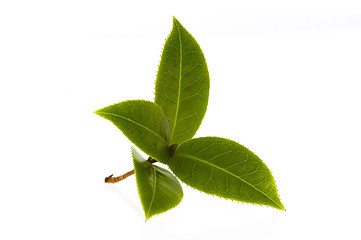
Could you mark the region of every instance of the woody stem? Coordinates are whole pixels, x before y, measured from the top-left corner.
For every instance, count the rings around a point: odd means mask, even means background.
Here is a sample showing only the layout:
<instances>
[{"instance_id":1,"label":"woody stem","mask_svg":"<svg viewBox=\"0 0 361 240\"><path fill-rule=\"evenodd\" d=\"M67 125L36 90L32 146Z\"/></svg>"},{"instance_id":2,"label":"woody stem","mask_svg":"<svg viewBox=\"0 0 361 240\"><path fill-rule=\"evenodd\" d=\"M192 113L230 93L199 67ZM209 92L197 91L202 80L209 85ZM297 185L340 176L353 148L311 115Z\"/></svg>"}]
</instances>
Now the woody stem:
<instances>
[{"instance_id":1,"label":"woody stem","mask_svg":"<svg viewBox=\"0 0 361 240\"><path fill-rule=\"evenodd\" d=\"M109 176L105 178L105 183L116 183L123 180L128 177L134 174L134 169L122 175L115 177L114 178L112 173L110 176ZM158 161L152 158L150 156L147 160L151 163L157 162Z\"/></svg>"}]
</instances>

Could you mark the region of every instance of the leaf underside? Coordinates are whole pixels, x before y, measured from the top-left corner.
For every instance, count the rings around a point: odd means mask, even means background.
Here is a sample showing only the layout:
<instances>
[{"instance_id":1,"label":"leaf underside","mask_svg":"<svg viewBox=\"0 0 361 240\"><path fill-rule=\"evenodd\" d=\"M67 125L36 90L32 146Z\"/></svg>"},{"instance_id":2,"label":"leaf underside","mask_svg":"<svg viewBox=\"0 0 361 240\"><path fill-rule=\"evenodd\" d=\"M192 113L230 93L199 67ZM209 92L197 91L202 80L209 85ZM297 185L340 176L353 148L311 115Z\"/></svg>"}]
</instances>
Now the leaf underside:
<instances>
[{"instance_id":1,"label":"leaf underside","mask_svg":"<svg viewBox=\"0 0 361 240\"><path fill-rule=\"evenodd\" d=\"M245 147L231 140L217 137L204 137L189 140L178 146L174 154L170 159L168 164L173 173L182 181L190 186L207 193L225 198L243 202L270 206L277 209L284 210L285 209L279 198L274 179L270 171L264 163L252 152Z\"/></svg>"},{"instance_id":2,"label":"leaf underside","mask_svg":"<svg viewBox=\"0 0 361 240\"><path fill-rule=\"evenodd\" d=\"M132 153L133 157L136 180L138 188L138 192L140 197L143 208L145 214L146 220L153 216L164 212L178 205L181 201L183 197L183 193L182 188L178 180L172 173L165 169L150 163L150 162L145 159L132 147Z\"/></svg>"},{"instance_id":3,"label":"leaf underside","mask_svg":"<svg viewBox=\"0 0 361 240\"><path fill-rule=\"evenodd\" d=\"M157 75L155 91L155 103L162 107L170 123L171 133L170 145L182 142L193 137L198 129L204 117L207 108L209 92L209 75L207 65L202 50L196 41L186 29L174 18L173 21L173 28L164 46L160 63Z\"/></svg>"},{"instance_id":4,"label":"leaf underside","mask_svg":"<svg viewBox=\"0 0 361 240\"><path fill-rule=\"evenodd\" d=\"M152 102L141 100L129 100L106 107L96 111L95 113L102 117L109 120L121 130L127 138L133 142L140 149L149 155L161 162L166 163L169 158L168 145L169 147L170 128L166 117L163 111L159 106Z\"/></svg>"}]
</instances>

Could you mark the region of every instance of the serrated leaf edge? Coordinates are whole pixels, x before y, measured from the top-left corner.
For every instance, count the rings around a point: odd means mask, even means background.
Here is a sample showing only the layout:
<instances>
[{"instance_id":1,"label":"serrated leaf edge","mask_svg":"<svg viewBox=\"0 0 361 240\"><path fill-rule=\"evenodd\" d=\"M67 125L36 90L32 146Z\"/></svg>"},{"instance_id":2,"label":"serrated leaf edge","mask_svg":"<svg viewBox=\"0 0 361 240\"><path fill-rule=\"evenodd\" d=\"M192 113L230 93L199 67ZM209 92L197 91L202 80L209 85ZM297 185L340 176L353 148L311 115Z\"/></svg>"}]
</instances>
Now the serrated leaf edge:
<instances>
[{"instance_id":1,"label":"serrated leaf edge","mask_svg":"<svg viewBox=\"0 0 361 240\"><path fill-rule=\"evenodd\" d=\"M238 179L245 183L265 196L277 205L282 210L284 210L284 207L278 203L265 193L242 178L228 171L213 164L209 162L199 158L185 154L178 154L178 156L181 156L202 162L220 170Z\"/></svg>"},{"instance_id":2,"label":"serrated leaf edge","mask_svg":"<svg viewBox=\"0 0 361 240\"><path fill-rule=\"evenodd\" d=\"M154 135L161 139L162 140L166 143L168 144L168 141L158 134L145 126L134 121L130 119L117 114L107 112L103 112L101 111L102 109L95 111L96 114L102 117L104 117L101 115L108 115L117 117L123 119L132 123L141 127L150 132Z\"/></svg>"},{"instance_id":3,"label":"serrated leaf edge","mask_svg":"<svg viewBox=\"0 0 361 240\"><path fill-rule=\"evenodd\" d=\"M179 82L178 87L177 102L175 115L174 120L174 122L171 134L171 139L173 138L174 132L176 128L178 117L179 108L180 100L180 96L182 81L182 68L183 62L182 43L182 39L180 34L179 25L178 27L179 22L173 16L173 23L174 25L177 29L179 40L179 50L180 54L179 65Z\"/></svg>"},{"instance_id":4,"label":"serrated leaf edge","mask_svg":"<svg viewBox=\"0 0 361 240\"><path fill-rule=\"evenodd\" d=\"M177 27L177 31L179 36L179 39L181 39L180 31L179 29L179 25L183 28L198 45L199 46L199 50L202 54L205 63L205 67L207 71L208 79L208 83L209 81L209 74L208 65L206 59L202 50L198 42L188 30L184 28L182 24L173 16L173 27L169 34L168 35L162 49L161 54L161 58L158 64L158 68L155 82L154 95L153 101L156 103L156 98L155 94L156 90L157 76L159 71L159 67L162 61L162 56L164 49L165 46L169 40L169 38L173 31L175 26ZM173 135L174 132L176 127L176 118L177 120L180 98L181 82L180 80L178 87L177 106L176 110L176 114L173 127L171 130L171 134L170 136L169 143L172 143ZM204 119L206 111L207 111L208 107L209 96L207 96L207 103L205 107L204 113L201 118L200 121L199 125L197 127L197 131ZM180 78L181 78L182 60L183 56L180 53ZM180 52L181 53L182 45L180 41ZM193 136L197 133L194 133L191 139L193 138ZM179 144L182 142L176 142Z\"/></svg>"},{"instance_id":5,"label":"serrated leaf edge","mask_svg":"<svg viewBox=\"0 0 361 240\"><path fill-rule=\"evenodd\" d=\"M150 218L151 218L158 215L165 213L179 205L183 199L184 193L182 187L181 188L181 190L182 194L180 199L178 203L175 204L175 205L163 212L160 212L151 216L149 216L149 209L151 208L149 207L147 214L143 211L147 222ZM136 179L137 190L140 202L141 202L142 207L143 209L143 205L141 201L139 188L137 180ZM137 151L135 147L133 147L135 146L131 147L132 158L134 159L134 151ZM164 169L170 172L180 183L180 185L181 185L182 181L173 174L173 172L166 169ZM150 205L154 202L153 201L155 194L155 187L154 189L152 198L152 202ZM154 168L154 171L156 171L156 165L155 167L152 163L152 167ZM135 175L136 177L137 172L135 168L134 167Z\"/></svg>"},{"instance_id":6,"label":"serrated leaf edge","mask_svg":"<svg viewBox=\"0 0 361 240\"><path fill-rule=\"evenodd\" d=\"M280 208L275 208L281 210L286 210L281 201L279 196L280 205L279 203L278 203L266 194L252 185L246 181L231 173L227 171L224 172L226 172L235 177L239 179L255 189L264 195L278 206ZM278 192L273 175L268 167L254 152L250 150L246 147L235 141L227 138L225 138L214 136L208 136L204 137L200 137L196 139L208 138L217 138L224 139L229 141L234 142L240 145L253 153L269 170L271 174L272 179L276 188L277 193ZM220 198L233 200L238 202L247 203L263 206L266 206L273 207L268 205L250 202L241 201L230 197L226 198L222 196L216 194L212 194L204 192L201 190L189 185L181 180L181 182L182 182L188 186L201 192L205 193L209 195L220 197ZM187 140L178 146L180 146L187 142L195 139L196 138L192 138ZM209 163L211 165L223 171L224 171L224 170L214 165ZM198 158L192 156L188 156L188 157L199 160ZM208 162L201 159L199 159L203 162L208 163ZM179 154L182 155L188 155L186 154Z\"/></svg>"}]
</instances>

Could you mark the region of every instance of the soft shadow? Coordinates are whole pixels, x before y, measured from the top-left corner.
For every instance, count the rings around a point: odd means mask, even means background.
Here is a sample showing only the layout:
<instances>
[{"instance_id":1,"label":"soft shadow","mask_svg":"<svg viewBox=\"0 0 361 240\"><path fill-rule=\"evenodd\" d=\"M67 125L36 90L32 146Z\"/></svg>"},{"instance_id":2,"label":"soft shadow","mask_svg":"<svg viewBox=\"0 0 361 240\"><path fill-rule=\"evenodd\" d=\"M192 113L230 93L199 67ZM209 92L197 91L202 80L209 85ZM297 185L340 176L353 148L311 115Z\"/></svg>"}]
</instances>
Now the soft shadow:
<instances>
[{"instance_id":1,"label":"soft shadow","mask_svg":"<svg viewBox=\"0 0 361 240\"><path fill-rule=\"evenodd\" d=\"M134 203L134 202L129 199L127 195L116 186L115 185L105 184L104 188L106 189L106 190L118 195L127 202L128 205L138 214L142 215L143 213L139 207L135 204Z\"/></svg>"}]
</instances>

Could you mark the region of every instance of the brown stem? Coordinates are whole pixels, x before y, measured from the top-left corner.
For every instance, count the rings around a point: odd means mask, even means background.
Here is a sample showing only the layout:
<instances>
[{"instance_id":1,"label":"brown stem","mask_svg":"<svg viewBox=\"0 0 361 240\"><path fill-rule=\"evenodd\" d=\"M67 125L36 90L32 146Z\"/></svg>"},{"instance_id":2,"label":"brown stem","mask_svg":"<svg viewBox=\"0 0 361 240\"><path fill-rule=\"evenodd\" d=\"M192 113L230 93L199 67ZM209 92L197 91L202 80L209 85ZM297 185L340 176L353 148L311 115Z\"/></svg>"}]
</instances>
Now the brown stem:
<instances>
[{"instance_id":1,"label":"brown stem","mask_svg":"<svg viewBox=\"0 0 361 240\"><path fill-rule=\"evenodd\" d=\"M113 174L112 174L109 176L105 178L105 183L116 183L123 180L128 177L134 174L134 169L124 174L117 177L113 177ZM154 163L158 161L150 157L147 159L150 163Z\"/></svg>"},{"instance_id":2,"label":"brown stem","mask_svg":"<svg viewBox=\"0 0 361 240\"><path fill-rule=\"evenodd\" d=\"M126 178L134 174L134 169L124 174L117 177L113 177L113 174L105 178L105 183L115 183L125 179Z\"/></svg>"}]
</instances>

